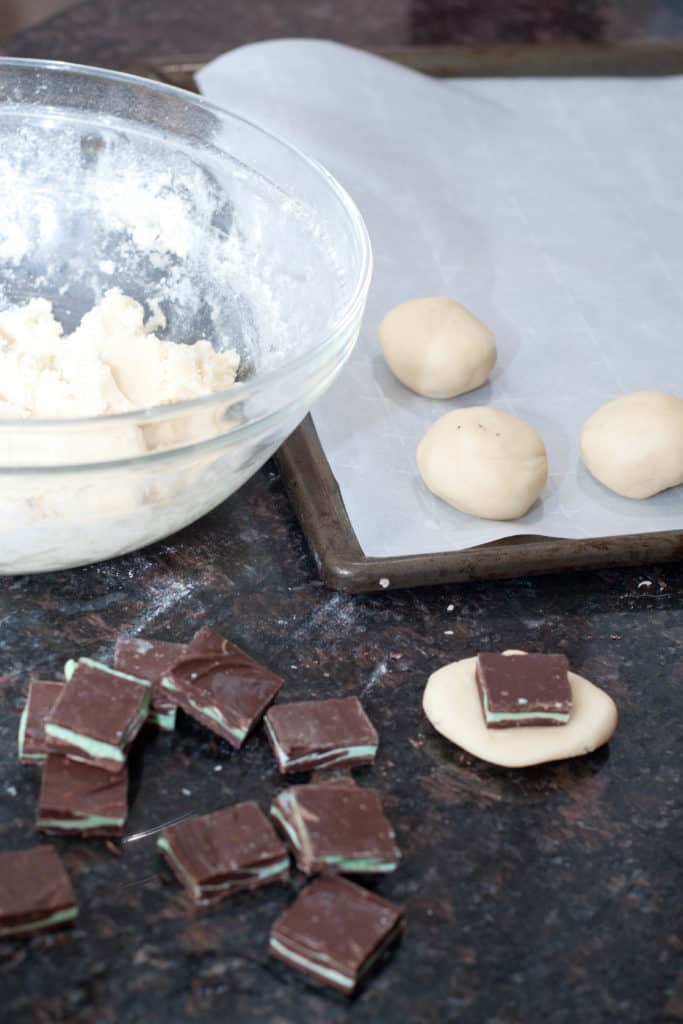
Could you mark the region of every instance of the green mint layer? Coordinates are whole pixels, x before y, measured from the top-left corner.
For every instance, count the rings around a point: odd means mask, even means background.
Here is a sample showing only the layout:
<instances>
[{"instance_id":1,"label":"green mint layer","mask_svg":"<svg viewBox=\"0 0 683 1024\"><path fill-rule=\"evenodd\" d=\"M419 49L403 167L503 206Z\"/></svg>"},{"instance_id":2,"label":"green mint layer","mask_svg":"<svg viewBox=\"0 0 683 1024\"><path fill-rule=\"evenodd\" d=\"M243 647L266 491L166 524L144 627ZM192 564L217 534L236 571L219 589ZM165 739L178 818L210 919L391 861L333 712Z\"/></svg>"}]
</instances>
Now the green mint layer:
<instances>
[{"instance_id":1,"label":"green mint layer","mask_svg":"<svg viewBox=\"0 0 683 1024\"><path fill-rule=\"evenodd\" d=\"M237 741L241 743L247 735L247 729L230 725L217 707L213 706L205 706L194 700L185 693L179 690L170 677L164 677L162 680L162 687L167 690L174 693L181 692L181 700L186 701L189 706L199 714L214 721L235 737Z\"/></svg>"},{"instance_id":2,"label":"green mint layer","mask_svg":"<svg viewBox=\"0 0 683 1024\"><path fill-rule=\"evenodd\" d=\"M278 765L281 768L285 768L287 763L287 756L285 752L278 742L278 741L267 717L267 715L264 719L265 730L273 748Z\"/></svg>"},{"instance_id":3,"label":"green mint layer","mask_svg":"<svg viewBox=\"0 0 683 1024\"><path fill-rule=\"evenodd\" d=\"M157 840L157 847L163 851L171 861L192 892L196 899L200 899L203 893L227 891L240 884L243 879L231 879L221 883L200 885L192 878L176 855L167 839L160 836ZM259 879L264 879L280 873L287 869L289 865L289 856L274 863L260 867L248 868L244 869L248 874Z\"/></svg>"},{"instance_id":4,"label":"green mint layer","mask_svg":"<svg viewBox=\"0 0 683 1024\"><path fill-rule=\"evenodd\" d=\"M85 665L99 670L123 679L133 682L146 688L152 687L150 681L116 670L101 662L87 657L79 658L79 662Z\"/></svg>"},{"instance_id":5,"label":"green mint layer","mask_svg":"<svg viewBox=\"0 0 683 1024\"><path fill-rule=\"evenodd\" d=\"M58 818L38 818L36 828L41 829L52 829L80 831L86 831L99 828L112 827L123 827L126 818L118 818L94 815L84 816L76 819Z\"/></svg>"},{"instance_id":6,"label":"green mint layer","mask_svg":"<svg viewBox=\"0 0 683 1024\"><path fill-rule=\"evenodd\" d=\"M196 900L200 899L201 893L200 888L196 882L187 871L176 855L167 839L162 836L157 839L157 847L163 851L168 857L180 876L184 879L185 883L190 890Z\"/></svg>"},{"instance_id":7,"label":"green mint layer","mask_svg":"<svg viewBox=\"0 0 683 1024\"><path fill-rule=\"evenodd\" d=\"M150 703L148 694L145 699L139 710L126 729L121 742L122 749L126 749L132 740L137 734L142 726L148 718Z\"/></svg>"},{"instance_id":8,"label":"green mint layer","mask_svg":"<svg viewBox=\"0 0 683 1024\"><path fill-rule=\"evenodd\" d=\"M64 666L64 672L65 680L68 682L71 678L78 664L78 659L69 659Z\"/></svg>"},{"instance_id":9,"label":"green mint layer","mask_svg":"<svg viewBox=\"0 0 683 1024\"><path fill-rule=\"evenodd\" d=\"M246 873L250 876L260 879L264 879L279 874L288 868L289 864L289 856L266 866L240 869L240 874ZM221 883L212 883L201 885L202 892L219 892L231 889L242 884L246 880L233 878Z\"/></svg>"},{"instance_id":10,"label":"green mint layer","mask_svg":"<svg viewBox=\"0 0 683 1024\"><path fill-rule=\"evenodd\" d=\"M399 862L384 862L377 858L366 858L362 857L352 858L334 855L320 858L323 863L337 866L342 872L373 873L388 873L396 870Z\"/></svg>"},{"instance_id":11,"label":"green mint layer","mask_svg":"<svg viewBox=\"0 0 683 1024\"><path fill-rule=\"evenodd\" d=\"M86 753L93 760L111 760L121 763L125 762L125 755L117 746L82 735L70 729L48 722L45 727L47 736L60 740Z\"/></svg>"},{"instance_id":12,"label":"green mint layer","mask_svg":"<svg viewBox=\"0 0 683 1024\"><path fill-rule=\"evenodd\" d=\"M376 757L377 745L359 745L336 749L332 751L316 753L309 753L295 757L288 757L285 752L280 749L283 764L289 769L301 764L307 765L325 761L325 766L331 766L351 760L371 758Z\"/></svg>"},{"instance_id":13,"label":"green mint layer","mask_svg":"<svg viewBox=\"0 0 683 1024\"><path fill-rule=\"evenodd\" d=\"M66 909L54 912L46 917L19 925L7 926L0 925L0 938L15 935L26 934L54 926L75 919L78 914L78 907L72 907Z\"/></svg>"},{"instance_id":14,"label":"green mint layer","mask_svg":"<svg viewBox=\"0 0 683 1024\"><path fill-rule=\"evenodd\" d=\"M275 937L271 935L270 940L270 948L280 954L283 958L292 963L302 967L314 975L335 983L339 985L346 990L352 990L355 984L354 980L331 968L324 967L318 963L292 951Z\"/></svg>"},{"instance_id":15,"label":"green mint layer","mask_svg":"<svg viewBox=\"0 0 683 1024\"><path fill-rule=\"evenodd\" d=\"M266 866L249 869L250 873L260 879L264 879L278 874L288 869L289 865L289 856Z\"/></svg>"},{"instance_id":16,"label":"green mint layer","mask_svg":"<svg viewBox=\"0 0 683 1024\"><path fill-rule=\"evenodd\" d=\"M282 793L278 799L279 804L286 810L290 811L295 821L296 827L290 822L277 803L272 805L270 811L271 816L277 819L285 831L295 851L300 852L303 846L302 838L306 830L305 823L299 809L297 801L287 793ZM385 862L378 858L366 857L345 857L341 855L330 855L319 858L323 863L338 867L342 871L361 873L388 873L394 871L398 866L398 862Z\"/></svg>"},{"instance_id":17,"label":"green mint layer","mask_svg":"<svg viewBox=\"0 0 683 1024\"><path fill-rule=\"evenodd\" d=\"M297 800L291 791L286 791L278 797L279 802L282 807L282 816L277 817L282 823L288 835L293 838L295 850L302 851L304 846L304 839L308 832L306 823L302 814ZM288 823L285 818L285 814L289 811L294 822Z\"/></svg>"},{"instance_id":18,"label":"green mint layer","mask_svg":"<svg viewBox=\"0 0 683 1024\"><path fill-rule=\"evenodd\" d=\"M185 695L188 704L200 714L214 721L224 729L229 732L240 742L247 736L247 729L230 725L217 707L209 705L205 706Z\"/></svg>"},{"instance_id":19,"label":"green mint layer","mask_svg":"<svg viewBox=\"0 0 683 1024\"><path fill-rule=\"evenodd\" d=\"M45 764L48 755L41 753L21 753L19 759L24 763L29 762L33 762L37 764Z\"/></svg>"},{"instance_id":20,"label":"green mint layer","mask_svg":"<svg viewBox=\"0 0 683 1024\"><path fill-rule=\"evenodd\" d=\"M532 719L542 719L556 721L565 725L569 720L569 714L565 713L545 712L535 712L505 713L487 712L487 721L491 722L516 721L524 721Z\"/></svg>"},{"instance_id":21,"label":"green mint layer","mask_svg":"<svg viewBox=\"0 0 683 1024\"><path fill-rule=\"evenodd\" d=\"M301 847L300 837L290 822L280 810L277 804L272 804L270 811L271 816L277 819L285 831L295 851L300 851ZM281 803L285 801L280 798Z\"/></svg>"},{"instance_id":22,"label":"green mint layer","mask_svg":"<svg viewBox=\"0 0 683 1024\"><path fill-rule=\"evenodd\" d=\"M570 717L568 712L557 712L543 711L525 712L523 709L518 712L493 712L489 709L487 693L484 690L484 700L485 718L487 722L500 722L509 721L513 722L521 720L536 719L550 719L564 724L568 722Z\"/></svg>"},{"instance_id":23,"label":"green mint layer","mask_svg":"<svg viewBox=\"0 0 683 1024\"><path fill-rule=\"evenodd\" d=\"M151 708L149 715L149 721L163 731L173 732L176 725L176 709L174 708L167 711L161 711L157 709Z\"/></svg>"},{"instance_id":24,"label":"green mint layer","mask_svg":"<svg viewBox=\"0 0 683 1024\"><path fill-rule=\"evenodd\" d=\"M326 766L330 766L350 760L372 758L376 756L377 744L369 745L362 745L338 748L327 752L313 752L294 757L290 757L279 743L273 731L267 718L265 722L266 731L272 743L279 766L283 768L290 768L300 764L311 764L324 761Z\"/></svg>"},{"instance_id":25,"label":"green mint layer","mask_svg":"<svg viewBox=\"0 0 683 1024\"><path fill-rule=\"evenodd\" d=\"M28 716L29 706L28 700L21 714L18 733L18 757L21 760L27 757L34 759L41 757L41 755L25 755L24 751L25 735Z\"/></svg>"}]
</instances>

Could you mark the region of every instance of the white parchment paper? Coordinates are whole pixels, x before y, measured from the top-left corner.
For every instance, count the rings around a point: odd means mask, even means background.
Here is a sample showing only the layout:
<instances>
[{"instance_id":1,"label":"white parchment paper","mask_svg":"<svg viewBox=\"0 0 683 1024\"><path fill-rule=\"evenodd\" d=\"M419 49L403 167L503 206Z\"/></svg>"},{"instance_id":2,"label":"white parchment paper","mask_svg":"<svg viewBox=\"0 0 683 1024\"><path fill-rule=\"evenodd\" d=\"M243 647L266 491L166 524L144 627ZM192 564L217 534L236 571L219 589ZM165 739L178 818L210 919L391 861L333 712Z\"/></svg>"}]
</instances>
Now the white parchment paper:
<instances>
[{"instance_id":1,"label":"white parchment paper","mask_svg":"<svg viewBox=\"0 0 683 1024\"><path fill-rule=\"evenodd\" d=\"M356 200L367 222L374 248L375 272L360 341L346 369L313 410L314 420L364 554L385 557L459 549L516 534L579 538L683 528L683 487L641 503L617 497L593 480L579 462L578 435L584 419L607 400L630 390L661 389L683 394L683 79L504 79L437 81L353 49L321 41L282 40L244 47L214 61L197 76L200 89L208 98L288 138L329 167ZM542 434L549 453L550 479L542 500L521 520L510 523L484 521L461 514L430 494L416 472L414 452L421 435L437 417L462 404L500 406L532 423ZM437 294L456 297L493 328L500 359L489 384L453 401L430 401L405 390L384 366L377 340L377 325L389 307L409 298Z\"/></svg>"}]
</instances>

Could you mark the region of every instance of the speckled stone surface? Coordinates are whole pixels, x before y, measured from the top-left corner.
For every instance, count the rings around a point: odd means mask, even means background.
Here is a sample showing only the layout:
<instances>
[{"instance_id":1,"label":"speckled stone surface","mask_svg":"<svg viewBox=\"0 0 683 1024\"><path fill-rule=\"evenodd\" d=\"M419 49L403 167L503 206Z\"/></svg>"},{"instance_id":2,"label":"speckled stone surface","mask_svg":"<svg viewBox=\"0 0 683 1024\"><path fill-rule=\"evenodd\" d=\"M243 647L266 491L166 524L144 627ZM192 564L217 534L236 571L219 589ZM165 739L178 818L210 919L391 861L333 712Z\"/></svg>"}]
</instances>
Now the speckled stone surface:
<instances>
[{"instance_id":1,"label":"speckled stone surface","mask_svg":"<svg viewBox=\"0 0 683 1024\"><path fill-rule=\"evenodd\" d=\"M335 594L321 586L275 470L270 466L220 509L163 545L100 567L0 582L0 850L32 844L39 771L16 762L16 728L30 678L50 678L74 653L109 659L119 631L183 641L200 625L213 625L286 678L282 700L359 694L381 734L377 765L356 772L357 780L380 787L404 856L398 873L371 883L382 895L405 904L408 931L353 1002L319 989L266 955L269 926L301 886L301 879L230 899L212 912L196 915L156 853L154 830L180 816L254 798L264 807L283 784L262 730L238 752L185 718L174 736L147 734L137 743L132 759L131 810L125 843L58 839L83 910L75 929L0 944L0 1021L4 1024L170 1024L262 1021L271 1024L381 1024L385 1022L489 1024L631 1024L683 1020L680 823L683 683L683 565L672 565L355 597ZM267 35L328 35L360 46L490 38L491 10L497 9L496 38L605 38L667 33L678 17L675 3L554 3L312 2L256 0L247 6L210 0L89 0L8 44L8 52L125 67L139 57L214 52ZM428 673L447 662L486 649L518 647L567 653L572 667L605 687L618 703L622 719L610 747L581 760L522 771L494 770L466 756L435 734L419 710Z\"/></svg>"},{"instance_id":2,"label":"speckled stone surface","mask_svg":"<svg viewBox=\"0 0 683 1024\"><path fill-rule=\"evenodd\" d=\"M683 36L683 10L679 0L499 0L337 0L212 0L88 0L18 35L6 45L6 52L16 56L51 57L123 69L146 57L174 58L180 55L214 56L230 48L267 38L291 36L331 38L348 44L376 48L426 44L557 43L679 38Z\"/></svg>"},{"instance_id":3,"label":"speckled stone surface","mask_svg":"<svg viewBox=\"0 0 683 1024\"><path fill-rule=\"evenodd\" d=\"M83 909L75 929L0 945L0 1020L88 1024L267 1021L279 1024L398 1021L522 1024L682 1019L680 901L681 714L683 685L683 565L352 597L330 592L320 585L276 472L270 466L220 509L166 543L101 567L3 581L0 587L0 849L30 845L39 773L16 762L15 733L29 678L52 676L73 653L109 659L119 630L183 641L201 624L212 624L285 677L282 700L358 693L381 734L377 765L356 771L358 780L381 788L404 855L399 871L372 884L381 894L404 904L409 926L399 947L353 1002L319 990L266 955L269 925L301 886L301 880L234 897L209 914L194 915L146 832L189 812L206 812L237 800L257 799L264 808L282 784L262 730L238 752L185 718L175 736L147 735L137 744L133 759L131 813L120 857L102 841L58 840ZM481 765L440 738L421 715L421 695L428 673L448 661L477 651L520 646L566 652L574 669L603 685L619 704L622 720L609 748L577 761L519 772Z\"/></svg>"}]
</instances>

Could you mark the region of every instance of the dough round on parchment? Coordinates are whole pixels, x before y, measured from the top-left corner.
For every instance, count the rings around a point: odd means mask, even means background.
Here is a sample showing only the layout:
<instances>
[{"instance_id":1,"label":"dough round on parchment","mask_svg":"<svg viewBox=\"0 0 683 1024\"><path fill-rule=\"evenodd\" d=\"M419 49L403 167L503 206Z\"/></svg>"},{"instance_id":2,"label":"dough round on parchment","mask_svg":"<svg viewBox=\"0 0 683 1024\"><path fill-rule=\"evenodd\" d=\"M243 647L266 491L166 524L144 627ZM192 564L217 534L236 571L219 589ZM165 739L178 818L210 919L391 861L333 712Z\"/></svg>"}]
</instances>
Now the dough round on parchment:
<instances>
[{"instance_id":1,"label":"dough round on parchment","mask_svg":"<svg viewBox=\"0 0 683 1024\"><path fill-rule=\"evenodd\" d=\"M543 440L533 427L507 412L487 407L472 407L455 410L438 419L425 433L417 448L417 462L420 475L433 493L461 511L486 519L510 520L523 516L540 496L547 478L547 457Z\"/></svg>"},{"instance_id":2,"label":"dough round on parchment","mask_svg":"<svg viewBox=\"0 0 683 1024\"><path fill-rule=\"evenodd\" d=\"M605 404L589 417L583 425L580 440L582 458L590 473L605 486L622 496L635 499L648 498L661 491L683 483L683 400L665 392L643 391L624 395Z\"/></svg>"},{"instance_id":3,"label":"dough round on parchment","mask_svg":"<svg viewBox=\"0 0 683 1024\"><path fill-rule=\"evenodd\" d=\"M379 327L379 338L385 360L397 378L407 387L425 397L441 399L454 397L480 387L488 378L496 362L496 348L494 335L482 322L461 304L447 297L431 297L407 301L395 307L384 317Z\"/></svg>"},{"instance_id":4,"label":"dough round on parchment","mask_svg":"<svg viewBox=\"0 0 683 1024\"><path fill-rule=\"evenodd\" d=\"M492 729L486 726L475 675L477 658L472 657L446 665L430 676L423 697L423 708L426 716L437 731L468 752L490 763L511 768L524 767L587 754L606 743L615 731L618 717L616 704L604 691L583 677L572 672L568 673L572 697L572 713L567 725L539 726ZM520 651L505 651L505 655L525 653Z\"/></svg>"}]
</instances>

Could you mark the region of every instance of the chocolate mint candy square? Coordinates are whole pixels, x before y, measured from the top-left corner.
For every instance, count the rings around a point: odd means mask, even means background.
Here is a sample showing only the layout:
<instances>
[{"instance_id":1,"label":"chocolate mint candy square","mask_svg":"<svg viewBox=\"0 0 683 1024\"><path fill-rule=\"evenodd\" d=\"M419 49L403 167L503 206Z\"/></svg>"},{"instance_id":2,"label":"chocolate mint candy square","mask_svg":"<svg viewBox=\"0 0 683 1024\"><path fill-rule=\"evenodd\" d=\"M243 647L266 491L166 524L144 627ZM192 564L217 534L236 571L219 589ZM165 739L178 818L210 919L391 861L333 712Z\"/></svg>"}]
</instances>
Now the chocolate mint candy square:
<instances>
[{"instance_id":1,"label":"chocolate mint candy square","mask_svg":"<svg viewBox=\"0 0 683 1024\"><path fill-rule=\"evenodd\" d=\"M269 949L271 954L308 975L345 993L351 993L361 978L399 934L403 923L402 911L399 907L346 879L322 877L308 885L272 926Z\"/></svg>"},{"instance_id":2,"label":"chocolate mint candy square","mask_svg":"<svg viewBox=\"0 0 683 1024\"><path fill-rule=\"evenodd\" d=\"M36 680L30 683L28 698L20 719L18 739L18 754L20 762L28 764L44 763L47 755L44 726L46 717L49 715L62 691L64 683L58 681Z\"/></svg>"},{"instance_id":3,"label":"chocolate mint candy square","mask_svg":"<svg viewBox=\"0 0 683 1024\"><path fill-rule=\"evenodd\" d=\"M289 853L277 835L272 824L255 802L249 801L202 816L191 818L163 831L156 843L176 875L195 901L201 903L216 901L234 892L263 886L289 876Z\"/></svg>"},{"instance_id":4,"label":"chocolate mint candy square","mask_svg":"<svg viewBox=\"0 0 683 1024\"><path fill-rule=\"evenodd\" d=\"M563 725L569 721L571 710L571 691L568 678L568 662L564 655L529 654L509 655L482 653L477 658L476 678L487 728L503 728L517 726L532 726Z\"/></svg>"},{"instance_id":5,"label":"chocolate mint candy square","mask_svg":"<svg viewBox=\"0 0 683 1024\"><path fill-rule=\"evenodd\" d=\"M341 765L359 765L373 763L378 745L378 735L357 697L314 701L306 701L278 705L270 709L265 718L266 730L281 774Z\"/></svg>"},{"instance_id":6,"label":"chocolate mint candy square","mask_svg":"<svg viewBox=\"0 0 683 1024\"><path fill-rule=\"evenodd\" d=\"M232 643L212 631L204 629L199 631L189 646L186 654L178 660L162 683L165 693L185 712L238 749L282 687L282 679Z\"/></svg>"},{"instance_id":7,"label":"chocolate mint candy square","mask_svg":"<svg viewBox=\"0 0 683 1024\"><path fill-rule=\"evenodd\" d=\"M163 731L171 732L175 729L176 715L176 705L167 694L162 685L162 678L169 673L174 665L188 650L188 645L179 643L163 641L153 641L138 637L120 636L116 643L114 655L114 668L125 673L148 681L151 686L151 702L148 721Z\"/></svg>"},{"instance_id":8,"label":"chocolate mint candy square","mask_svg":"<svg viewBox=\"0 0 683 1024\"><path fill-rule=\"evenodd\" d=\"M0 853L0 938L25 935L71 922L77 915L78 911L70 880L55 848L48 845L40 845L29 849Z\"/></svg>"},{"instance_id":9,"label":"chocolate mint candy square","mask_svg":"<svg viewBox=\"0 0 683 1024\"><path fill-rule=\"evenodd\" d=\"M270 813L291 845L298 869L307 874L322 872L359 873L387 873L397 868L400 857L393 830L384 813L381 797L377 790L358 786L347 780L336 780L331 782L294 786L280 793L273 802Z\"/></svg>"},{"instance_id":10,"label":"chocolate mint candy square","mask_svg":"<svg viewBox=\"0 0 683 1024\"><path fill-rule=\"evenodd\" d=\"M66 665L67 682L51 713L46 720L45 730L48 752L62 754L103 769L117 773L121 771L130 745L142 726L148 714L151 690L148 682L112 669L87 658Z\"/></svg>"},{"instance_id":11,"label":"chocolate mint candy square","mask_svg":"<svg viewBox=\"0 0 683 1024\"><path fill-rule=\"evenodd\" d=\"M36 828L47 833L87 836L118 836L122 834L127 814L128 773L125 765L118 775L57 754L49 754L42 775Z\"/></svg>"}]
</instances>

